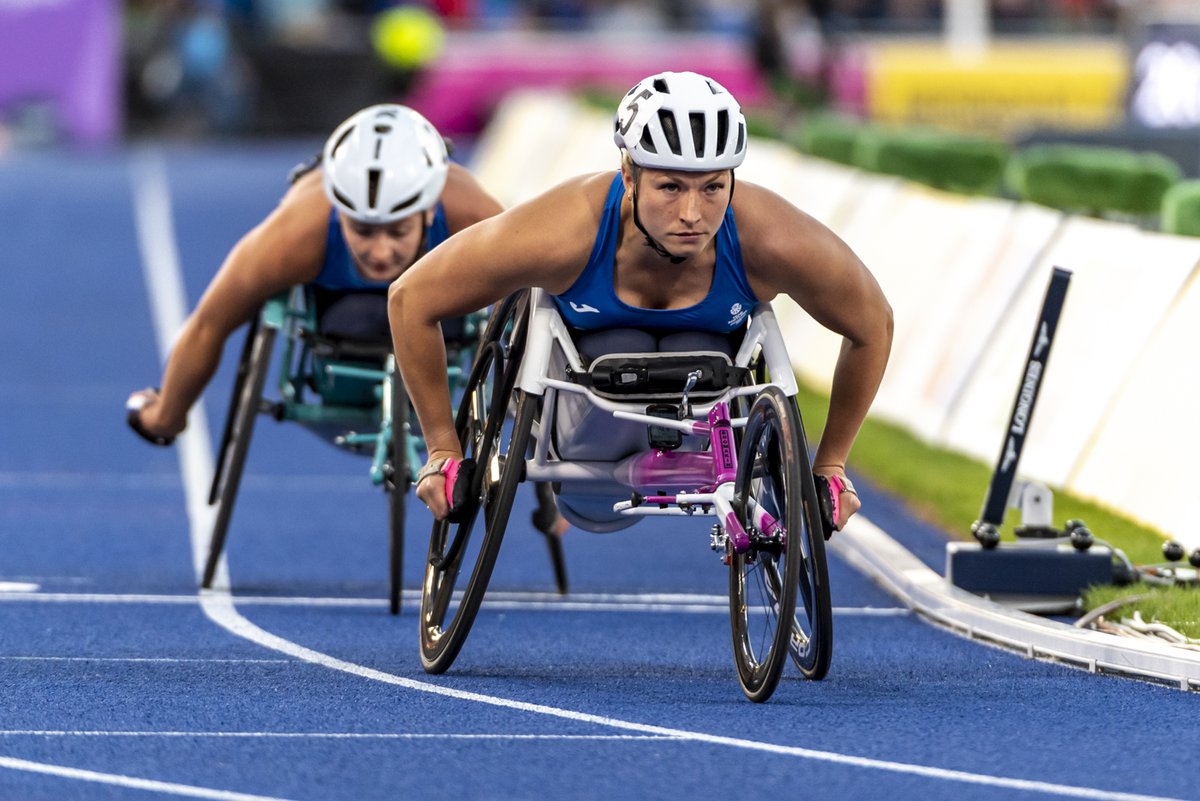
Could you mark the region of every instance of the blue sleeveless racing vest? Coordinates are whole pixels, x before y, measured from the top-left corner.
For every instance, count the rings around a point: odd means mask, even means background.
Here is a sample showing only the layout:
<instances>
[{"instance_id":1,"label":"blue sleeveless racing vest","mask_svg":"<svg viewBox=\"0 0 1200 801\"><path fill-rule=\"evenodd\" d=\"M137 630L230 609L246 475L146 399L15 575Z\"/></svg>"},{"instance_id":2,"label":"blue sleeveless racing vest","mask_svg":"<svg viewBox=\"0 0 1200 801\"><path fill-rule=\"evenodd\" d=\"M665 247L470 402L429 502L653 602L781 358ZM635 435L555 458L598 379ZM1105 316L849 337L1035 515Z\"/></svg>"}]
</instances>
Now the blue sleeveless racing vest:
<instances>
[{"instance_id":1,"label":"blue sleeveless racing vest","mask_svg":"<svg viewBox=\"0 0 1200 801\"><path fill-rule=\"evenodd\" d=\"M325 254L320 273L312 283L322 288L337 291L345 291L375 289L386 289L390 282L377 282L365 280L355 266L341 230L336 209L331 209L327 230ZM439 203L436 208L434 217L426 233L426 249L431 250L450 236L445 217L444 207Z\"/></svg>"},{"instance_id":2,"label":"blue sleeveless racing vest","mask_svg":"<svg viewBox=\"0 0 1200 801\"><path fill-rule=\"evenodd\" d=\"M596 241L587 265L570 288L553 299L567 324L578 329L589 330L626 327L728 333L740 327L758 302L746 278L732 207L728 209L716 236L716 260L710 291L698 304L685 308L664 310L633 307L619 299L614 288L613 276L620 218L620 205L625 193L619 172L614 178L606 199Z\"/></svg>"}]
</instances>

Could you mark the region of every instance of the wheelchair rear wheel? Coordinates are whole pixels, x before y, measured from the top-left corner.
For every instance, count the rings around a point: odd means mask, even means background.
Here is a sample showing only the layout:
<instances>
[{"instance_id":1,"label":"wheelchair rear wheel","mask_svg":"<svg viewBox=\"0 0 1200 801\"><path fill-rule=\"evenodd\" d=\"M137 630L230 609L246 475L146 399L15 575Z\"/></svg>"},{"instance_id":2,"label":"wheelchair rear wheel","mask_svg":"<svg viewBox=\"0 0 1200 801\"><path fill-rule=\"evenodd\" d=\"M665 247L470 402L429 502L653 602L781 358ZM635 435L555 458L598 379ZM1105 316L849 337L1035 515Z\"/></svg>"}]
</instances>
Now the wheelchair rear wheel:
<instances>
[{"instance_id":1,"label":"wheelchair rear wheel","mask_svg":"<svg viewBox=\"0 0 1200 801\"><path fill-rule=\"evenodd\" d=\"M517 486L523 478L525 456L539 399L514 391L516 372L524 347L526 304L519 299L499 305L489 322L459 404L456 425L464 457L475 460L476 468L469 495L472 502L459 522L437 521L432 530L422 590L419 627L422 664L428 673L442 673L452 665L468 635L486 591L509 518Z\"/></svg>"},{"instance_id":2,"label":"wheelchair rear wheel","mask_svg":"<svg viewBox=\"0 0 1200 801\"><path fill-rule=\"evenodd\" d=\"M822 529L800 416L793 400L774 386L761 392L751 409L742 438L735 488L735 506L740 521L752 538L748 552L733 555L730 568L730 604L734 659L744 694L755 702L767 701L775 689L789 653L809 679L821 678L828 669L832 641L831 610ZM777 525L762 526L765 519Z\"/></svg>"},{"instance_id":3,"label":"wheelchair rear wheel","mask_svg":"<svg viewBox=\"0 0 1200 801\"><path fill-rule=\"evenodd\" d=\"M391 398L391 436L388 459L384 469L384 485L389 501L389 607L392 615L400 614L403 579L403 559L406 495L411 484L411 474L408 459L408 448L410 405L406 390L397 372L389 378Z\"/></svg>"},{"instance_id":4,"label":"wheelchair rear wheel","mask_svg":"<svg viewBox=\"0 0 1200 801\"><path fill-rule=\"evenodd\" d=\"M475 502L467 517L457 524L438 520L432 533L421 603L421 654L423 666L429 673L442 673L451 666L469 633L488 585L507 526L518 484L521 480L537 399L520 393L516 414L511 420L501 407L498 415L471 421L472 436L466 447L468 457L478 460L472 495Z\"/></svg>"},{"instance_id":5,"label":"wheelchair rear wheel","mask_svg":"<svg viewBox=\"0 0 1200 801\"><path fill-rule=\"evenodd\" d=\"M248 333L226 420L225 429L209 503L216 506L216 514L206 563L202 579L202 588L211 588L223 549L257 415L260 411L263 389L272 353L276 328L258 324L256 317Z\"/></svg>"}]
</instances>

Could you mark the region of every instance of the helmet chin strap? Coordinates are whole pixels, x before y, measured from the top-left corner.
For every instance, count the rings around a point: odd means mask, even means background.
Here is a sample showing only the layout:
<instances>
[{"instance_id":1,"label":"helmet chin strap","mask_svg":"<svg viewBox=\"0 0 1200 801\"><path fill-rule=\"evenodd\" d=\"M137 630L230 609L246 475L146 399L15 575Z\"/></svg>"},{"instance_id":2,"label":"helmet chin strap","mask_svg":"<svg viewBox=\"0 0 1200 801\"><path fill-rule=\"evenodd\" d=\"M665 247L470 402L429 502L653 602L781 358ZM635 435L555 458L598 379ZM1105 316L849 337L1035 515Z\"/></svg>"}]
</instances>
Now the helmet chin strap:
<instances>
[{"instance_id":1,"label":"helmet chin strap","mask_svg":"<svg viewBox=\"0 0 1200 801\"><path fill-rule=\"evenodd\" d=\"M421 214L421 227L418 251L414 259L413 264L428 252L428 233L427 212L422 211Z\"/></svg>"},{"instance_id":2,"label":"helmet chin strap","mask_svg":"<svg viewBox=\"0 0 1200 801\"><path fill-rule=\"evenodd\" d=\"M406 270L410 268L428 252L428 225L426 221L426 212L420 212L421 228L418 247L414 256L405 269Z\"/></svg>"},{"instance_id":3,"label":"helmet chin strap","mask_svg":"<svg viewBox=\"0 0 1200 801\"><path fill-rule=\"evenodd\" d=\"M644 236L646 244L650 247L660 256L669 259L672 264L678 264L683 262L686 258L671 254L665 247L651 236L640 220L636 187L632 193L633 215L634 223L638 229Z\"/></svg>"},{"instance_id":4,"label":"helmet chin strap","mask_svg":"<svg viewBox=\"0 0 1200 801\"><path fill-rule=\"evenodd\" d=\"M420 212L421 226L418 247L413 257L410 261L402 270L406 271L409 269L429 251L428 242L428 230L429 226L426 220L426 212Z\"/></svg>"},{"instance_id":5,"label":"helmet chin strap","mask_svg":"<svg viewBox=\"0 0 1200 801\"><path fill-rule=\"evenodd\" d=\"M673 264L679 264L686 260L686 257L678 256L671 253L660 243L650 235L640 220L637 191L635 186L632 192L633 218L635 225L644 236L646 244L650 247L660 256L668 259ZM734 171L730 171L730 187L729 204L731 204L735 185Z\"/></svg>"}]
</instances>

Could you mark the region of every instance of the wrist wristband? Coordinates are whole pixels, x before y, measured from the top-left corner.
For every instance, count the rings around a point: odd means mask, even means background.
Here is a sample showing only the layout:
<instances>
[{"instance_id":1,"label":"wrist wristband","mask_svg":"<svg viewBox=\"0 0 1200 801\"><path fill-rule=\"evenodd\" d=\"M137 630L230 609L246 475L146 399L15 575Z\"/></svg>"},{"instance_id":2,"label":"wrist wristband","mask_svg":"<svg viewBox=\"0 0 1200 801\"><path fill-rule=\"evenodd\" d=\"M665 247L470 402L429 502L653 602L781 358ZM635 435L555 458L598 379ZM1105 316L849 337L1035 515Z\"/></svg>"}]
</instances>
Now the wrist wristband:
<instances>
[{"instance_id":1,"label":"wrist wristband","mask_svg":"<svg viewBox=\"0 0 1200 801\"><path fill-rule=\"evenodd\" d=\"M836 491L837 493L848 492L857 496L857 493L851 480L845 476L832 475L827 477L830 484Z\"/></svg>"},{"instance_id":2,"label":"wrist wristband","mask_svg":"<svg viewBox=\"0 0 1200 801\"><path fill-rule=\"evenodd\" d=\"M448 458L434 459L427 463L418 471L414 488L418 487L423 480L434 475L444 475L448 464L451 460Z\"/></svg>"}]
</instances>

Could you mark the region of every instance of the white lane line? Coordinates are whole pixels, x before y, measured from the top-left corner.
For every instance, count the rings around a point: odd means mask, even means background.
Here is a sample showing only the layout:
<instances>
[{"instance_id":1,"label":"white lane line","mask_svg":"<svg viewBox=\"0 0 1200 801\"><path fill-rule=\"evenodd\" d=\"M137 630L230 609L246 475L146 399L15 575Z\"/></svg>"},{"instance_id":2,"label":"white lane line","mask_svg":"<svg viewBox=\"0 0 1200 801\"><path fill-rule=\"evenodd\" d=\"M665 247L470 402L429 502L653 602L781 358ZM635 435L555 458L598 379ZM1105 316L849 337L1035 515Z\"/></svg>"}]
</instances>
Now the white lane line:
<instances>
[{"instance_id":1,"label":"white lane line","mask_svg":"<svg viewBox=\"0 0 1200 801\"><path fill-rule=\"evenodd\" d=\"M310 649L261 629L238 613L230 594L213 592L200 595L201 607L213 622L231 633L275 651L324 667L418 692L626 731L670 737L697 743L791 756L810 760L955 782L1102 801L1184 801L1165 798L950 770L736 738L657 726L460 690L407 678L353 663ZM203 503L212 461L206 423L188 427L177 443L189 509L197 502ZM210 525L197 525L203 521L193 516L191 530L194 553L203 548ZM156 311L155 324L168 326L167 331L175 331L182 321ZM146 260L145 269L150 272L166 269L178 270L177 261L163 262ZM159 343L165 343L169 340L160 330ZM161 174L162 164L155 161L152 165ZM158 304L157 294L151 293L152 302ZM203 565L201 560L197 565L198 575Z\"/></svg>"},{"instance_id":2,"label":"white lane line","mask_svg":"<svg viewBox=\"0 0 1200 801\"><path fill-rule=\"evenodd\" d=\"M280 664L289 665L296 663L292 659L260 659L214 658L130 657L45 656L33 655L13 655L11 656L0 656L0 661L29 661L103 663L192 664Z\"/></svg>"},{"instance_id":3,"label":"white lane line","mask_svg":"<svg viewBox=\"0 0 1200 801\"><path fill-rule=\"evenodd\" d=\"M172 219L172 208L165 167L160 152L144 149L132 158L130 167L136 222L144 276L149 296L159 353L164 362L185 319L186 299ZM203 399L197 401L188 415L187 436L178 438L176 444L182 469L193 550L193 565L197 576L202 573L207 554L207 538L196 536L196 532L211 532L216 511L207 504L207 492L195 492L194 488L208 484L213 474L213 460ZM217 588L228 588L229 582L226 560L222 555L212 585Z\"/></svg>"},{"instance_id":4,"label":"white lane line","mask_svg":"<svg viewBox=\"0 0 1200 801\"><path fill-rule=\"evenodd\" d=\"M178 490L180 486L178 474L140 472L118 473L59 471L28 472L0 471L0 489L46 489L51 490L88 489L145 491L149 489ZM272 492L309 493L315 491L364 493L370 491L361 476L312 474L295 476L257 473L243 476L241 488L252 490L268 490Z\"/></svg>"},{"instance_id":5,"label":"white lane line","mask_svg":"<svg viewBox=\"0 0 1200 801\"><path fill-rule=\"evenodd\" d=\"M0 757L0 767L9 769L70 779L80 780L126 788L172 794L193 798L212 799L216 801L287 801L277 797L218 790L181 784L81 769L8 757Z\"/></svg>"},{"instance_id":6,"label":"white lane line","mask_svg":"<svg viewBox=\"0 0 1200 801\"><path fill-rule=\"evenodd\" d=\"M604 611L629 612L707 613L728 614L728 600L725 596L663 595L575 595L564 597L548 593L497 592L494 599L490 594L482 607L485 611ZM80 593L5 591L0 582L0 602L88 603L105 604L195 605L196 595L179 595ZM384 608L388 602L381 598L341 597L235 596L238 606L288 606L358 608ZM912 615L906 607L833 607L834 615L861 617L890 617ZM417 608L420 601L419 591L406 591L403 601L404 608Z\"/></svg>"},{"instance_id":7,"label":"white lane line","mask_svg":"<svg viewBox=\"0 0 1200 801\"><path fill-rule=\"evenodd\" d=\"M0 737L39 737L158 738L265 739L399 740L475 740L498 741L586 741L611 742L671 741L680 739L675 737L652 735L546 734L484 733L320 732L159 731L40 730L0 730Z\"/></svg>"},{"instance_id":8,"label":"white lane line","mask_svg":"<svg viewBox=\"0 0 1200 801\"><path fill-rule=\"evenodd\" d=\"M232 597L213 594L202 598L202 607L214 622L236 635L304 661L368 679L414 691L511 710L537 714L578 723L590 723L604 727L644 734L657 735L688 742L796 757L821 762L870 769L979 786L987 786L1075 798L1095 799L1099 801L1180 801L1184 800L1005 777L855 756L795 746L789 746L641 723L452 688L414 680L343 660L305 647L259 628L236 612Z\"/></svg>"}]
</instances>

